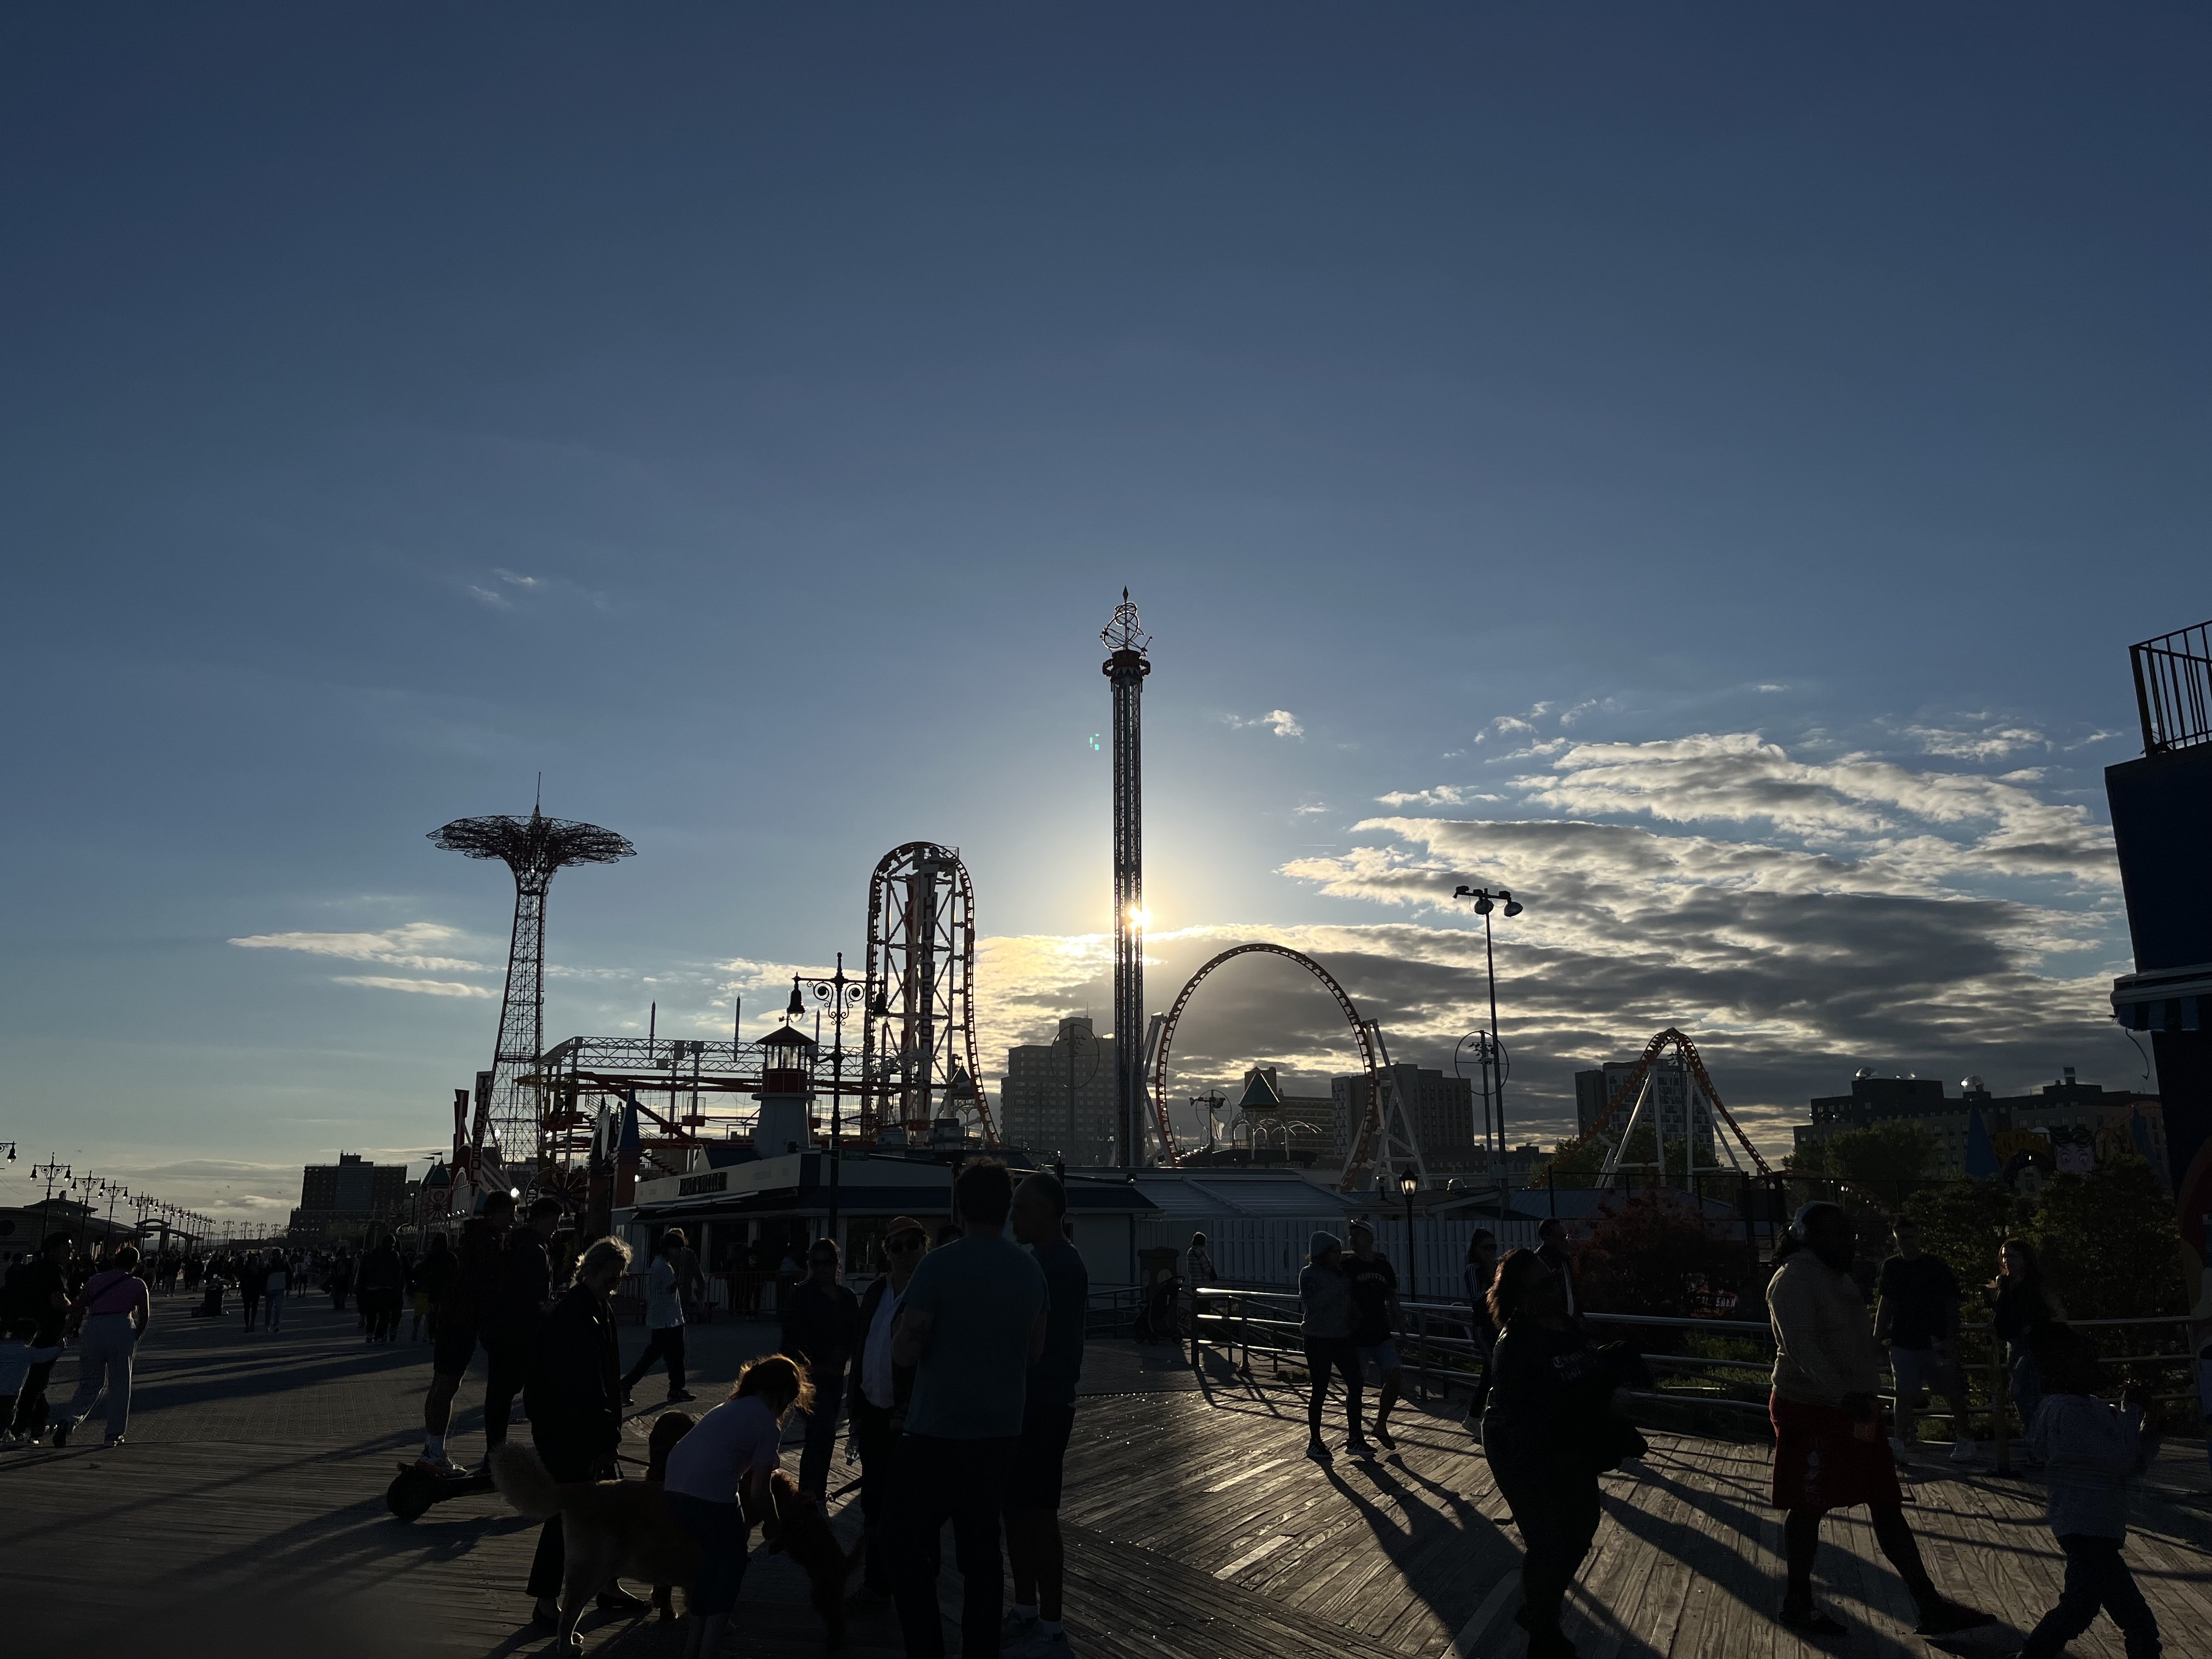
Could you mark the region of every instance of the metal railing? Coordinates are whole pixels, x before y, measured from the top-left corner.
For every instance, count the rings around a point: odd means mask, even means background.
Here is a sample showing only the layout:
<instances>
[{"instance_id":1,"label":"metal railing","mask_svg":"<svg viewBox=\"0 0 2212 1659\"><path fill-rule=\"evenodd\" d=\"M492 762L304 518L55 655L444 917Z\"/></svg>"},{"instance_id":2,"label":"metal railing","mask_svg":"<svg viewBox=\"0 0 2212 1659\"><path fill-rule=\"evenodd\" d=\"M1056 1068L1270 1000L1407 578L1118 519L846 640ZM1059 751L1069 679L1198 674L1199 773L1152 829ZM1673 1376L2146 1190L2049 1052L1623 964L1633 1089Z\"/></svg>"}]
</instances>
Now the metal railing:
<instances>
[{"instance_id":1,"label":"metal railing","mask_svg":"<svg viewBox=\"0 0 2212 1659\"><path fill-rule=\"evenodd\" d=\"M1771 1328L1765 1322L1583 1312L1580 1316L1589 1325L1667 1330L1758 1342L1763 1350L1756 1358L1644 1351L1641 1358L1654 1372L1677 1375L1685 1382L1705 1378L1709 1385L1638 1391L1632 1397L1647 1403L1711 1408L1767 1417L1766 1390L1773 1364ZM1207 1348L1220 1351L1238 1376L1255 1381L1254 1356L1262 1357L1279 1381L1285 1358L1304 1367L1298 1297L1283 1291L1207 1285L1192 1292L1191 1360L1198 1368ZM1487 1363L1468 1308L1459 1304L1401 1303L1405 1326L1395 1337L1412 1389L1423 1402L1463 1387L1472 1394ZM2003 1347L1990 1323L1962 1325L1960 1339L1978 1339L1984 1351L1978 1359L1960 1355L1960 1368L1980 1370L1984 1381L1983 1407L1991 1420L1995 1462L2000 1472L2009 1468L2011 1374ZM2187 1327L2185 1316L2070 1320L2078 1330ZM2100 1354L2109 1366L2172 1368L2191 1363L2185 1342L2181 1352ZM2194 1389L2153 1396L2160 1404L2196 1403ZM1738 1388L1755 1388L1757 1398L1745 1399L1722 1391L1733 1374ZM1880 1395L1894 1412L1897 1399L1893 1376ZM1931 1401L1915 1416L1951 1419Z\"/></svg>"},{"instance_id":2,"label":"metal railing","mask_svg":"<svg viewBox=\"0 0 2212 1659\"><path fill-rule=\"evenodd\" d=\"M2130 647L2130 652L2147 756L2212 741L2212 621Z\"/></svg>"}]
</instances>

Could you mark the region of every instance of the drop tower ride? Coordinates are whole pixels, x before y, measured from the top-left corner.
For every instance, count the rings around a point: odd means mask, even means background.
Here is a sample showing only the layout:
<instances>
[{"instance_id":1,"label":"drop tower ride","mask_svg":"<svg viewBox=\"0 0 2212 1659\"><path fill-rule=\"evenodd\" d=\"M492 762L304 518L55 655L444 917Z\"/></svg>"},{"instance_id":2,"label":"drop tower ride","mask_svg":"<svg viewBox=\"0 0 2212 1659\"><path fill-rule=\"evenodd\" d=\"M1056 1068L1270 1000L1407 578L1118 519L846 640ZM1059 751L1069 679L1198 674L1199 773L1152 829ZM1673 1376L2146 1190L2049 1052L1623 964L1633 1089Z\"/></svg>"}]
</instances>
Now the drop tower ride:
<instances>
[{"instance_id":1,"label":"drop tower ride","mask_svg":"<svg viewBox=\"0 0 2212 1659\"><path fill-rule=\"evenodd\" d=\"M1114 1030L1115 1070L1115 1150L1118 1167L1133 1170L1141 1163L1145 1136L1143 951L1144 932L1141 780L1141 693L1149 672L1148 641L1127 587L1101 639L1110 653L1102 667L1112 687L1113 859L1115 936Z\"/></svg>"}]
</instances>

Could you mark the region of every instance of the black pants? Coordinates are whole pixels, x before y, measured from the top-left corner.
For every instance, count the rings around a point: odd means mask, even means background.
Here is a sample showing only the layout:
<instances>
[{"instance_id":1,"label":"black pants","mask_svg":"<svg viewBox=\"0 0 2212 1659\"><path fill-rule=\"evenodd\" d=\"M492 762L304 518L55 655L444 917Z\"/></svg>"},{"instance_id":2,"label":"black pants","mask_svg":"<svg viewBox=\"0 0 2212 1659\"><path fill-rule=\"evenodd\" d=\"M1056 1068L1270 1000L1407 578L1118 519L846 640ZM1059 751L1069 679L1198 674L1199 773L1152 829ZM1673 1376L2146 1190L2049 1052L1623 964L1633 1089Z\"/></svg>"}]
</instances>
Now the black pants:
<instances>
[{"instance_id":1,"label":"black pants","mask_svg":"<svg viewBox=\"0 0 2212 1659\"><path fill-rule=\"evenodd\" d=\"M816 1404L807 1415L805 1438L800 1462L799 1484L801 1491L818 1498L826 1497L827 1484L835 1453L840 1407L844 1395L846 1375L842 1365L833 1370L809 1366Z\"/></svg>"},{"instance_id":2,"label":"black pants","mask_svg":"<svg viewBox=\"0 0 2212 1659\"><path fill-rule=\"evenodd\" d=\"M1522 1574L1523 1615L1532 1659L1558 1650L1564 1639L1559 1628L1559 1607L1591 1546L1600 1519L1599 1491L1595 1474L1565 1473L1542 1465L1502 1464L1493 1456L1491 1468L1525 1545Z\"/></svg>"},{"instance_id":3,"label":"black pants","mask_svg":"<svg viewBox=\"0 0 2212 1659\"><path fill-rule=\"evenodd\" d=\"M871 1405L863 1399L853 1407L853 1424L861 1460L861 1507L866 1546L864 1556L864 1584L872 1591L887 1595L892 1589L891 1556L887 1528L899 1435L891 1425L891 1411Z\"/></svg>"},{"instance_id":4,"label":"black pants","mask_svg":"<svg viewBox=\"0 0 2212 1659\"><path fill-rule=\"evenodd\" d=\"M526 1583L526 1593L534 1597L558 1597L564 1574L564 1538L561 1516L556 1513L544 1522ZM559 1436L542 1437L533 1433L533 1443L550 1475L559 1483L592 1480L596 1468L605 1461L603 1455L575 1442Z\"/></svg>"},{"instance_id":5,"label":"black pants","mask_svg":"<svg viewBox=\"0 0 2212 1659\"><path fill-rule=\"evenodd\" d=\"M1346 1409L1350 1438L1356 1440L1361 1437L1362 1376L1354 1343L1347 1339L1308 1339L1303 1343L1310 1379L1308 1410L1310 1437L1317 1442L1321 1437L1321 1419L1332 1369L1342 1377L1346 1391Z\"/></svg>"},{"instance_id":6,"label":"black pants","mask_svg":"<svg viewBox=\"0 0 2212 1659\"><path fill-rule=\"evenodd\" d=\"M2162 1646L2154 1615L2135 1583L2123 1556L2121 1540L2070 1534L2058 1538L2067 1562L2060 1601L2033 1629L2021 1651L2021 1659L2054 1659L2071 1639L2089 1630L2101 1606L2124 1633L2128 1659L2159 1659Z\"/></svg>"},{"instance_id":7,"label":"black pants","mask_svg":"<svg viewBox=\"0 0 2212 1659\"><path fill-rule=\"evenodd\" d=\"M255 1327L260 1305L261 1297L257 1294L247 1292L241 1295L244 1312L244 1328L250 1331Z\"/></svg>"},{"instance_id":8,"label":"black pants","mask_svg":"<svg viewBox=\"0 0 2212 1659\"><path fill-rule=\"evenodd\" d=\"M12 1428L17 1434L42 1435L47 1419L46 1386L56 1360L32 1363L14 1404Z\"/></svg>"},{"instance_id":9,"label":"black pants","mask_svg":"<svg viewBox=\"0 0 2212 1659\"><path fill-rule=\"evenodd\" d=\"M906 1433L896 1445L889 1529L894 1552L893 1590L908 1659L944 1659L945 1650L937 1592L939 1529L949 1517L954 1528L957 1561L963 1580L963 1659L997 1659L1004 1589L1000 1518L1005 1484L1020 1437L955 1440Z\"/></svg>"},{"instance_id":10,"label":"black pants","mask_svg":"<svg viewBox=\"0 0 2212 1659\"><path fill-rule=\"evenodd\" d=\"M531 1344L528 1337L510 1335L489 1336L485 1341L487 1355L487 1376L484 1401L484 1432L487 1449L500 1444L507 1437L514 1402L526 1380ZM582 1476L556 1477L577 1480Z\"/></svg>"},{"instance_id":11,"label":"black pants","mask_svg":"<svg viewBox=\"0 0 2212 1659\"><path fill-rule=\"evenodd\" d=\"M649 1345L622 1381L625 1395L643 1377L656 1358L665 1358L672 1395L684 1392L685 1357L684 1327L677 1326L651 1329Z\"/></svg>"}]
</instances>

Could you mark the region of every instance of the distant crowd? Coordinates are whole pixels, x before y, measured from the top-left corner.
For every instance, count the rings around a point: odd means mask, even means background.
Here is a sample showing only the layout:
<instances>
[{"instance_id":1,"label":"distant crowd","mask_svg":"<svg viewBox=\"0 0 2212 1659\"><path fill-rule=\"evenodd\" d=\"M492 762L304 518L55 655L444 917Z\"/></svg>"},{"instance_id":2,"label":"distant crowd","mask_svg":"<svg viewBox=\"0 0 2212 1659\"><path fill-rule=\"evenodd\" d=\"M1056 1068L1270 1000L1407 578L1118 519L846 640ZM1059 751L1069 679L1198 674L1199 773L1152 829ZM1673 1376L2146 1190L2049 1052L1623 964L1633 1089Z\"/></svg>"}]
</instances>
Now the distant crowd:
<instances>
[{"instance_id":1,"label":"distant crowd","mask_svg":"<svg viewBox=\"0 0 2212 1659\"><path fill-rule=\"evenodd\" d=\"M632 1253L619 1239L580 1240L557 1199L489 1194L452 1242L438 1234L418 1255L385 1238L362 1251L270 1249L141 1256L130 1244L82 1256L60 1235L11 1273L0 1296L0 1435L8 1443L64 1445L105 1397L107 1445L125 1441L134 1349L159 1294L198 1297L191 1316L221 1321L234 1293L244 1334L281 1332L287 1298L314 1291L355 1310L364 1343L394 1343L411 1307L410 1338L431 1346L420 1477L465 1482L447 1443L463 1376L483 1356L485 1455L507 1440L520 1397L537 1457L556 1482L617 1479L634 1392L657 1367L666 1379L647 1472L702 1564L689 1587L687 1653L713 1654L734 1610L754 1529L779 1524L773 1485L787 1418L804 1419L796 1491L825 1504L841 1428L855 1462L866 1540L861 1596L895 1604L909 1656L940 1656L939 1533L950 1522L962 1583L962 1650L975 1658L1068 1653L1058 1510L1084 1354L1090 1288L1058 1179L983 1159L960 1170L950 1225L896 1217L881 1234L884 1268L857 1295L829 1237L785 1260L779 1352L745 1365L729 1396L694 1419L685 1337L708 1297L700 1259L679 1228L656 1236L642 1274L646 1340L625 1370L613 1308ZM1975 1461L1972 1401L1956 1347L1964 1297L1955 1275L1901 1222L1868 1305L1849 1214L1819 1202L1797 1213L1764 1290L1776 1352L1771 1376L1772 1503L1784 1513L1781 1624L1817 1639L1846 1633L1812 1594L1823 1516L1865 1504L1877 1542L1917 1607L1920 1634L1944 1638L1995 1622L1938 1589L1905 1515L1898 1465L1923 1455L1916 1419L1940 1396L1950 1409L1953 1460ZM1599 1528L1599 1476L1639 1459L1647 1447L1624 1411L1651 1379L1628 1344L1597 1340L1578 1304L1572 1247L1555 1221L1535 1248L1498 1255L1492 1234L1474 1234L1460 1289L1480 1370L1468 1415L1525 1547L1519 1613L1533 1659L1570 1659L1559 1609ZM2155 1413L2140 1389L2112 1403L2093 1346L2072 1327L2027 1243L2008 1240L1987 1292L2028 1460L2046 1472L2051 1521L2067 1563L2063 1595L2028 1638L2027 1659L2052 1659L2104 1610L2124 1632L2130 1659L2157 1659L2158 1627L2123 1558L2129 1486L2156 1450ZM1348 1454L1395 1451L1405 1326L1395 1269L1359 1221L1312 1237L1298 1287L1310 1458L1334 1456L1322 1427L1333 1391L1341 1399ZM573 1628L559 1514L544 1522L525 1587L538 1623ZM58 1414L47 1403L51 1372L72 1333L81 1352L76 1390ZM1192 1285L1219 1281L1203 1233L1185 1255ZM595 1590L602 1607L636 1610L647 1603L610 1577ZM1883 1370L1894 1377L1894 1412L1882 1408Z\"/></svg>"}]
</instances>

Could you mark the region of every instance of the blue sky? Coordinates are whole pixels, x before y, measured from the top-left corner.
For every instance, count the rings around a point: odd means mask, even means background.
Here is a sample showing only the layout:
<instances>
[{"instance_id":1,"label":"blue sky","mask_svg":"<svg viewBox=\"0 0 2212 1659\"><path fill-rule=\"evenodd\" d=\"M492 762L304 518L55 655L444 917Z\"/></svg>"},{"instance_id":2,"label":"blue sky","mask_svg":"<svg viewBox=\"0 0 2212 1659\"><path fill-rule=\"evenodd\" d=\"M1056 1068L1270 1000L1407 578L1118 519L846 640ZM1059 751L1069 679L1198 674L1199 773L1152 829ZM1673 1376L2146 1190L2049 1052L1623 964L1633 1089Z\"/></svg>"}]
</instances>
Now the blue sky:
<instances>
[{"instance_id":1,"label":"blue sky","mask_svg":"<svg viewBox=\"0 0 2212 1659\"><path fill-rule=\"evenodd\" d=\"M2028 1085L2066 1063L2117 1085L2141 1069L2095 995L2124 962L2098 769L2136 751L2125 644L2212 614L2206 569L2208 31L2194 14L2009 8L990 7L501 7L12 9L0 24L6 742L3 1137L243 1215L295 1202L298 1164L346 1148L423 1152L490 1045L509 897L497 872L429 848L423 833L459 814L546 806L628 833L640 856L555 885L550 1030L723 1030L732 994L860 946L866 870L892 844L929 836L964 849L990 947L986 1048L1105 998L1097 940L1109 902L1099 629L1126 582L1156 637L1146 723L1155 1005L1221 941L1274 936L1313 945L1412 1056L1433 1063L1474 1021L1465 919L1440 901L1455 877L1505 881L1533 901L1500 969L1529 1133L1553 1127L1576 1068L1679 1020L1763 1133L1861 1063ZM1319 994L1259 968L1194 1007L1181 1042L1196 1080L1263 1059L1318 1078L1342 1060Z\"/></svg>"}]
</instances>

